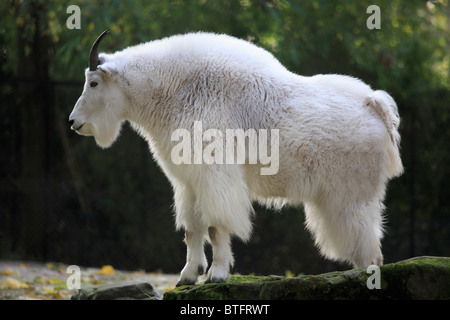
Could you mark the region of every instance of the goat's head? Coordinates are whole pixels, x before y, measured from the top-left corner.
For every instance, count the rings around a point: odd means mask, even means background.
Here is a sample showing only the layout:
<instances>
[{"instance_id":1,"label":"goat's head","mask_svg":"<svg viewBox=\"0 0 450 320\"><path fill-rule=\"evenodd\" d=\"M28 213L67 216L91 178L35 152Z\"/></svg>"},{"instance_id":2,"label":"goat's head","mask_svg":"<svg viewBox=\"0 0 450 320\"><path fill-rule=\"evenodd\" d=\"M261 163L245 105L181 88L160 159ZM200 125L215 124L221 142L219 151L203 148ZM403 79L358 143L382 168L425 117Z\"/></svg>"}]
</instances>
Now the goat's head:
<instances>
[{"instance_id":1,"label":"goat's head","mask_svg":"<svg viewBox=\"0 0 450 320\"><path fill-rule=\"evenodd\" d=\"M108 56L104 54L98 55L98 47L103 37L110 32L106 29L97 39L92 46L89 58L89 67L85 72L86 79L82 93L69 117L69 121L71 125L71 129L82 135L93 136L100 147L107 148L115 141L119 134L125 111L126 98L118 82L118 72L114 61L108 61Z\"/></svg>"}]
</instances>

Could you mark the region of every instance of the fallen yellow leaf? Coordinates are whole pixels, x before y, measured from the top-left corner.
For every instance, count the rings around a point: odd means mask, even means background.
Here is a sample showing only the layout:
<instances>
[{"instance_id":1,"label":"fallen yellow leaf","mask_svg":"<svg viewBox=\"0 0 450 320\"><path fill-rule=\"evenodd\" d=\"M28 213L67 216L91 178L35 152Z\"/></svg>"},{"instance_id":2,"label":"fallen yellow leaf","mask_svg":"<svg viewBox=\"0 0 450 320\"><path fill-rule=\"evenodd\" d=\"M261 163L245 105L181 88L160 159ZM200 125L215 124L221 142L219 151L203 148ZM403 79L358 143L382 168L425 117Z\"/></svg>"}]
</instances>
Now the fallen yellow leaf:
<instances>
[{"instance_id":1,"label":"fallen yellow leaf","mask_svg":"<svg viewBox=\"0 0 450 320\"><path fill-rule=\"evenodd\" d=\"M57 279L50 279L48 280L50 284L58 284L65 283L63 280Z\"/></svg>"},{"instance_id":2,"label":"fallen yellow leaf","mask_svg":"<svg viewBox=\"0 0 450 320\"><path fill-rule=\"evenodd\" d=\"M52 294L52 295L57 293L57 291L53 289L44 289L44 291L43 289L44 293L48 294Z\"/></svg>"},{"instance_id":3,"label":"fallen yellow leaf","mask_svg":"<svg viewBox=\"0 0 450 320\"><path fill-rule=\"evenodd\" d=\"M34 278L33 282L39 284L48 284L48 280L42 279L42 278L38 276Z\"/></svg>"},{"instance_id":4,"label":"fallen yellow leaf","mask_svg":"<svg viewBox=\"0 0 450 320\"><path fill-rule=\"evenodd\" d=\"M25 283L23 283L16 279L9 277L3 282L2 286L1 284L1 289L14 289L29 288L29 286Z\"/></svg>"},{"instance_id":5,"label":"fallen yellow leaf","mask_svg":"<svg viewBox=\"0 0 450 320\"><path fill-rule=\"evenodd\" d=\"M164 289L165 292L173 290L175 287L176 286L170 286Z\"/></svg>"},{"instance_id":6,"label":"fallen yellow leaf","mask_svg":"<svg viewBox=\"0 0 450 320\"><path fill-rule=\"evenodd\" d=\"M59 292L57 293L53 296L55 300L56 299L63 299L63 297Z\"/></svg>"},{"instance_id":7,"label":"fallen yellow leaf","mask_svg":"<svg viewBox=\"0 0 450 320\"><path fill-rule=\"evenodd\" d=\"M6 275L17 274L17 272L13 270L7 269L5 271L4 269L1 273L2 275Z\"/></svg>"},{"instance_id":8,"label":"fallen yellow leaf","mask_svg":"<svg viewBox=\"0 0 450 320\"><path fill-rule=\"evenodd\" d=\"M97 273L101 275L113 275L115 272L114 268L110 265L106 265L102 267Z\"/></svg>"}]
</instances>

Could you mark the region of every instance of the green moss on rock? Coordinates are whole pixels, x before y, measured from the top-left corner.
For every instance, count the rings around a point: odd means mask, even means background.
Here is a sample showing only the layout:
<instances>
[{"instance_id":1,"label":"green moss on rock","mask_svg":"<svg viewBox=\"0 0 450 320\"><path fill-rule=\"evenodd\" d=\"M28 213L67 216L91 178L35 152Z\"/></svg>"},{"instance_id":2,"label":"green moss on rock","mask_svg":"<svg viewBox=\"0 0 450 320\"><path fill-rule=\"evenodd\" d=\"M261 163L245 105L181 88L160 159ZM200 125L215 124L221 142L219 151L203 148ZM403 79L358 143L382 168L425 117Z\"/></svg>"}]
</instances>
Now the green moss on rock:
<instances>
[{"instance_id":1,"label":"green moss on rock","mask_svg":"<svg viewBox=\"0 0 450 320\"><path fill-rule=\"evenodd\" d=\"M366 282L371 273L367 273L365 269L355 269L339 272L333 272L317 275L307 275L291 278L276 276L254 276L232 275L228 281L223 283L205 284L178 287L171 291L165 293L163 299L168 300L260 300L285 299L314 300L325 299L450 299L450 257L417 257L380 267L381 281L381 289L368 289Z\"/></svg>"}]
</instances>

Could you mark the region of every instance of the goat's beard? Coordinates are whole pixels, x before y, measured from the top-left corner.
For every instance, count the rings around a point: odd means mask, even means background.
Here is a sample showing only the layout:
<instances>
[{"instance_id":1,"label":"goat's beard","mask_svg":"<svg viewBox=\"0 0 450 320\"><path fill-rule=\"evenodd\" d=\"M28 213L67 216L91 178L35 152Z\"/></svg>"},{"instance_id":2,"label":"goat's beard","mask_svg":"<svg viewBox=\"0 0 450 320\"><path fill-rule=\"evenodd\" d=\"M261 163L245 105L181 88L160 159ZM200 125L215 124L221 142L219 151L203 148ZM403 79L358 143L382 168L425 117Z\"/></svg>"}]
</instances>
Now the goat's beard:
<instances>
[{"instance_id":1,"label":"goat's beard","mask_svg":"<svg viewBox=\"0 0 450 320\"><path fill-rule=\"evenodd\" d=\"M117 139L119 137L123 121L119 121L115 122L103 123L93 127L93 135L98 146L104 149L109 148Z\"/></svg>"}]
</instances>

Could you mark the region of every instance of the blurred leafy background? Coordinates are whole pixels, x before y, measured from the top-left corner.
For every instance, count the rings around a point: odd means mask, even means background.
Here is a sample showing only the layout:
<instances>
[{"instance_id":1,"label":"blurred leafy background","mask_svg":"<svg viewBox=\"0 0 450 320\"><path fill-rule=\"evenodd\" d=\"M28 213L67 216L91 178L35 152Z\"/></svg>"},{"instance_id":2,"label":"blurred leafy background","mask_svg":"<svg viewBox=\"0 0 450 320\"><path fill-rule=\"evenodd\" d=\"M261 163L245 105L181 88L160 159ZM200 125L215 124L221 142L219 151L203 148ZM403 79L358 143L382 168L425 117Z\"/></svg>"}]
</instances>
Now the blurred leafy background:
<instances>
[{"instance_id":1,"label":"blurred leafy background","mask_svg":"<svg viewBox=\"0 0 450 320\"><path fill-rule=\"evenodd\" d=\"M395 98L401 115L402 157L407 172L389 184L386 201L387 209L386 235L383 241L384 262L392 262L418 255L450 255L450 129L450 38L450 1L398 0L375 1L225 0L110 1L6 0L0 3L0 37L1 79L0 98L1 151L0 259L55 261L86 266L114 265L118 269L179 272L184 264L185 252L182 233L174 230L171 186L154 162L145 142L127 126L118 141L109 150L99 150L92 138L83 138L70 131L67 119L82 89L90 45L103 30L109 28L112 32L102 43L101 51L113 52L128 46L176 34L202 30L228 34L254 42L270 51L293 72L307 76L319 73L340 73L359 77L374 88L386 90ZM320 258L304 225L303 208L288 208L278 213L256 206L253 237L247 245L233 240L237 272L259 274L316 273L349 267ZM381 29L368 30L366 8L373 3L381 8ZM72 13L65 12L72 3L81 8L81 29L67 29L66 21Z\"/></svg>"}]
</instances>

